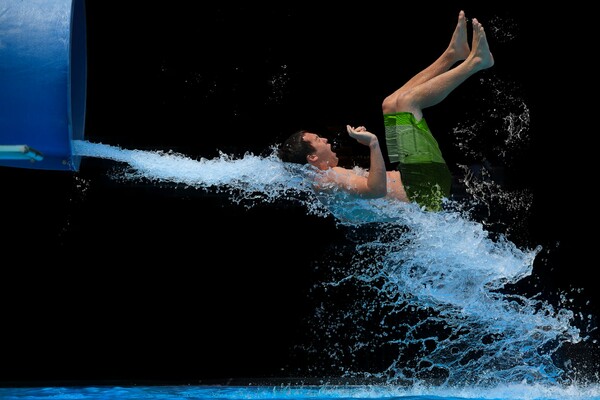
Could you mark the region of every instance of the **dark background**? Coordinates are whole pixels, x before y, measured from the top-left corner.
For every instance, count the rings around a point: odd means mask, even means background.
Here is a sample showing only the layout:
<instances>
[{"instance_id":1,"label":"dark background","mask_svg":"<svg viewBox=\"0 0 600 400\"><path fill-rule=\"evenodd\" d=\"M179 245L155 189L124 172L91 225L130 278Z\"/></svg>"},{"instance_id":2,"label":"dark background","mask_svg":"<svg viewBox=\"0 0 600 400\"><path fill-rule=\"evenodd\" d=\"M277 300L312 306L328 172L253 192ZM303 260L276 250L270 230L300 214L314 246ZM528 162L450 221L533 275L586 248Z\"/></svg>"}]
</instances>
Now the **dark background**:
<instances>
[{"instance_id":1,"label":"dark background","mask_svg":"<svg viewBox=\"0 0 600 400\"><path fill-rule=\"evenodd\" d=\"M366 125L381 135L380 100L437 57L447 45L460 9L484 23L496 64L490 72L517 84L531 112L529 136L513 163L506 167L506 187L533 192L532 211L525 227L511 238L520 246L544 246L528 289L555 294L566 290L575 300L573 309L598 316L600 299L596 287L595 234L592 185L587 183L593 164L586 126L589 118L579 88L588 84L585 57L584 10L572 4L569 10L511 8L507 2L453 2L388 6L364 3L331 8L309 3L202 5L196 2L168 3L88 1L88 83L86 140L140 150L173 150L195 157L215 158L219 151L239 156L248 151L260 154L298 128L309 127L336 134L346 123ZM174 186L116 182L107 176L116 165L106 160L85 158L77 172L0 169L3 189L2 334L0 378L4 383L111 380L200 382L295 376L303 361L294 358L292 347L307 339L306 319L315 306L308 299L309 288L320 278L312 265L343 235L332 220L309 216L301 207L264 205L249 209L230 203L226 197ZM469 110L477 110L476 79L469 80L426 116L450 164L463 161L447 134ZM595 357L595 349L585 346L574 358ZM324 239L303 247L302 240L314 233ZM348 153L360 151L346 143Z\"/></svg>"}]
</instances>

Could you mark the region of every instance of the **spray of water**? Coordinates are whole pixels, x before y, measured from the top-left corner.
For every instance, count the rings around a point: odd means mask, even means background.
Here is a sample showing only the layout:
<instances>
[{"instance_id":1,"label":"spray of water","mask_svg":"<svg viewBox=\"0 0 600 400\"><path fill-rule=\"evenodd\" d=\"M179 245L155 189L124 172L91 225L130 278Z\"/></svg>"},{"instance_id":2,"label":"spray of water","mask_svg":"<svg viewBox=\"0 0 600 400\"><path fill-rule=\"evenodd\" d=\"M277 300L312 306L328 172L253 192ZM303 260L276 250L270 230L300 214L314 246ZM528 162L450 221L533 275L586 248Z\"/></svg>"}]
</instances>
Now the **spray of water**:
<instances>
[{"instance_id":1,"label":"spray of water","mask_svg":"<svg viewBox=\"0 0 600 400\"><path fill-rule=\"evenodd\" d=\"M483 225L451 207L441 212L433 213L421 210L417 205L384 199L358 199L341 192L315 192L309 182L310 169L300 166L291 168L283 163L273 154L265 157L248 154L236 159L224 154L217 158L196 160L173 152L131 150L85 141L76 141L73 150L79 155L113 160L122 166L113 176L117 180L149 180L153 182L172 182L201 190L216 190L227 195L231 201L248 205L260 203L292 202L306 208L307 212L323 216L334 216L340 227L348 232L349 244L346 249L333 252L325 261L329 277L315 286L313 293L319 302L312 325L313 341L302 349L313 356L313 373L334 372L356 379L374 379L388 383L414 385L423 383L449 386L472 385L490 386L502 382L555 383L564 379L564 370L555 364L553 356L563 343L576 343L582 340L579 330L572 323L573 313L538 299L505 291L505 287L532 274L533 261L541 248L521 249L501 235L492 238Z\"/></svg>"},{"instance_id":2,"label":"spray of water","mask_svg":"<svg viewBox=\"0 0 600 400\"><path fill-rule=\"evenodd\" d=\"M520 249L504 238L492 240L482 225L453 212L423 213L410 206L397 211L397 222L379 225L370 235L355 234L356 246L339 252L338 257L328 260L332 278L316 291L319 298L325 298L317 312L314 335L325 340L317 346L329 349L325 361L350 377L376 379L381 382L412 386L424 383L447 386L471 386L488 387L507 382L519 382L553 384L562 380L564 371L556 365L554 357L562 344L580 342L580 331L572 325L573 313L566 309L558 309L545 301L503 291L506 285L518 282L532 273L533 262L540 249ZM373 369L359 370L356 366L371 364ZM315 346L313 354L321 354Z\"/></svg>"}]
</instances>

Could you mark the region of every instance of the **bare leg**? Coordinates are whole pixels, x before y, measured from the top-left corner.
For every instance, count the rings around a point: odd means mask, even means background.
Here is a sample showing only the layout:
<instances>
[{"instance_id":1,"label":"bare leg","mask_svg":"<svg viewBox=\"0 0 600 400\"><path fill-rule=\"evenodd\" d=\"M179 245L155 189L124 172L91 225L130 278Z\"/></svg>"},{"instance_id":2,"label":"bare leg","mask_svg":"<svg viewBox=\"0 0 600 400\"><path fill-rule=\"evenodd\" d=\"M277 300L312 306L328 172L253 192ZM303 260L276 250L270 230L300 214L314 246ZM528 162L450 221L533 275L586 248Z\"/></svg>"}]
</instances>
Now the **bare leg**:
<instances>
[{"instance_id":1,"label":"bare leg","mask_svg":"<svg viewBox=\"0 0 600 400\"><path fill-rule=\"evenodd\" d=\"M458 21L454 31L449 45L442 55L429 66L417 74L413 77L401 87L385 99L383 103L383 113L389 113L398 112L396 104L398 96L412 88L427 81L432 78L448 70L459 61L466 59L470 52L470 49L467 40L467 23L464 11L460 10L458 17Z\"/></svg>"},{"instance_id":2,"label":"bare leg","mask_svg":"<svg viewBox=\"0 0 600 400\"><path fill-rule=\"evenodd\" d=\"M439 103L451 92L469 77L480 70L493 66L494 60L489 48L483 27L477 20L473 18L473 33L472 48L469 52L466 30L466 20L462 10L459 14L458 23L449 46L445 51L435 62L415 76L399 89L385 99L382 104L382 109L384 114L406 111L412 113L417 120L422 119L422 110ZM465 60L453 69L449 69L460 60Z\"/></svg>"}]
</instances>

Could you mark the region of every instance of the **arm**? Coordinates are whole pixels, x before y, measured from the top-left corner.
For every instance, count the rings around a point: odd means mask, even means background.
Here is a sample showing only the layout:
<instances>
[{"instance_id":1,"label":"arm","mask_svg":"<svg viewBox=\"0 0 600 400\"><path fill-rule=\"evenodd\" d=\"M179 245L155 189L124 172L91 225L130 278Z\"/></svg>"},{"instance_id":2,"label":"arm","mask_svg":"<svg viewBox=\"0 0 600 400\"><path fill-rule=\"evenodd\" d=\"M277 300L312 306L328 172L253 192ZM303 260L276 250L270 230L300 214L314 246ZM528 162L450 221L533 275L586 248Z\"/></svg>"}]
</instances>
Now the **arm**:
<instances>
[{"instance_id":1,"label":"arm","mask_svg":"<svg viewBox=\"0 0 600 400\"><path fill-rule=\"evenodd\" d=\"M387 193L387 178L385 164L377 136L370 132L369 133L363 125L356 128L347 125L347 130L350 136L358 141L359 143L369 147L370 151L370 163L369 172L367 177L358 174L354 171L339 167L332 168L326 175L324 182L332 182L352 193L369 198L375 198L384 197Z\"/></svg>"},{"instance_id":2,"label":"arm","mask_svg":"<svg viewBox=\"0 0 600 400\"><path fill-rule=\"evenodd\" d=\"M369 172L366 184L367 188L368 188L363 195L369 195L369 197L384 197L387 193L387 184L386 167L377 136L367 131L365 127L361 126L354 128L347 124L347 130L350 136L355 139L361 144L369 146L370 152L370 163Z\"/></svg>"}]
</instances>

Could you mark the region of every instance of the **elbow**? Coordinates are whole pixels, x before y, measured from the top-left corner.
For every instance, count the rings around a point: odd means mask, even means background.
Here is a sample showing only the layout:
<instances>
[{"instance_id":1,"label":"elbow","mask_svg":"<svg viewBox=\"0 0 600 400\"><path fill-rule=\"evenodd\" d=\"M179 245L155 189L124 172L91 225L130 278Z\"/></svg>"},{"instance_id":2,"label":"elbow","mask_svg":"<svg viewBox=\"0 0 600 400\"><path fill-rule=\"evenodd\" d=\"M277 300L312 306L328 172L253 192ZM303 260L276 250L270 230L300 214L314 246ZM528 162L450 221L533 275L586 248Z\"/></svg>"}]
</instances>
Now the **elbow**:
<instances>
[{"instance_id":1,"label":"elbow","mask_svg":"<svg viewBox=\"0 0 600 400\"><path fill-rule=\"evenodd\" d=\"M387 194L387 186L385 185L378 185L380 186L373 187L369 190L366 197L371 198L381 198L386 196Z\"/></svg>"},{"instance_id":2,"label":"elbow","mask_svg":"<svg viewBox=\"0 0 600 400\"><path fill-rule=\"evenodd\" d=\"M379 198L384 197L387 195L387 188L385 187L382 189L378 189L375 193L375 198Z\"/></svg>"}]
</instances>

